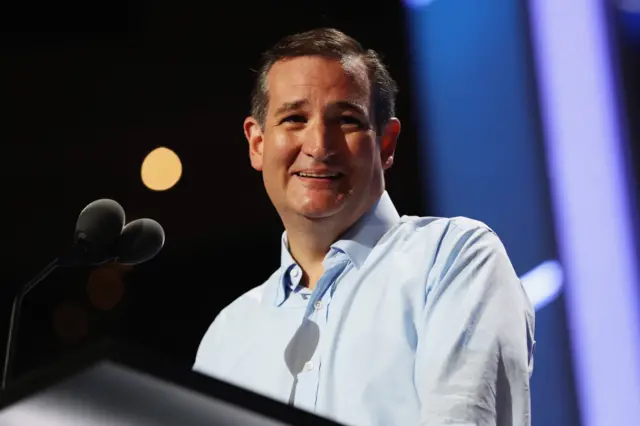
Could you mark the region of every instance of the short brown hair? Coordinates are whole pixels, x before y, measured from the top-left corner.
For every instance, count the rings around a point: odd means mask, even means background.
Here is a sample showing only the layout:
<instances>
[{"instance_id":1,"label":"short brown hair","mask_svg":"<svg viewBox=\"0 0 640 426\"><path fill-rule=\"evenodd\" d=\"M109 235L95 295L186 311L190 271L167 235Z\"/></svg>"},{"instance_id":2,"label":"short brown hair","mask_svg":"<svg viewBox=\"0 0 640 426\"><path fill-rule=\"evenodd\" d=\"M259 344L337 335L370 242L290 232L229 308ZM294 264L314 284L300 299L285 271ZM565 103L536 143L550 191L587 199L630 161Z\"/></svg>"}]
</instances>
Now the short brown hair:
<instances>
[{"instance_id":1,"label":"short brown hair","mask_svg":"<svg viewBox=\"0 0 640 426\"><path fill-rule=\"evenodd\" d=\"M355 57L361 59L366 67L369 80L372 105L374 114L373 119L376 131L381 131L395 114L395 98L398 91L397 85L386 68L377 52L371 49L365 50L358 41L338 30L331 28L321 28L284 37L262 55L262 62L258 71L258 77L253 90L251 101L251 114L263 127L265 122L269 98L268 98L267 75L273 65L280 60L304 56L319 56L338 59L342 61Z\"/></svg>"}]
</instances>

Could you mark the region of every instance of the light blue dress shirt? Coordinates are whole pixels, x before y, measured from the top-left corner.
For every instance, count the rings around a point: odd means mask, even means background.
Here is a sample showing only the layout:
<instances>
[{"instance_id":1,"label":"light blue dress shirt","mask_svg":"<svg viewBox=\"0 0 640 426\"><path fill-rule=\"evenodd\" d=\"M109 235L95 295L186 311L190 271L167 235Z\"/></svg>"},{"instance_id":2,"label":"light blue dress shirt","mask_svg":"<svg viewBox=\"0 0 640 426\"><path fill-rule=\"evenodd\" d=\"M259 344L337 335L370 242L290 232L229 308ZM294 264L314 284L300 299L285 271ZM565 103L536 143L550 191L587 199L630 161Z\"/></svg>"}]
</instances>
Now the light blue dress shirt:
<instances>
[{"instance_id":1,"label":"light blue dress shirt","mask_svg":"<svg viewBox=\"0 0 640 426\"><path fill-rule=\"evenodd\" d=\"M533 366L534 311L497 235L483 223L466 218L400 217L386 191L374 207L341 239L333 244L324 261L324 274L312 292L299 285L302 273L287 249L286 232L282 240L281 266L266 282L244 294L220 312L201 341L194 366L194 370L348 425L364 426L461 425L530 425L529 381Z\"/></svg>"}]
</instances>

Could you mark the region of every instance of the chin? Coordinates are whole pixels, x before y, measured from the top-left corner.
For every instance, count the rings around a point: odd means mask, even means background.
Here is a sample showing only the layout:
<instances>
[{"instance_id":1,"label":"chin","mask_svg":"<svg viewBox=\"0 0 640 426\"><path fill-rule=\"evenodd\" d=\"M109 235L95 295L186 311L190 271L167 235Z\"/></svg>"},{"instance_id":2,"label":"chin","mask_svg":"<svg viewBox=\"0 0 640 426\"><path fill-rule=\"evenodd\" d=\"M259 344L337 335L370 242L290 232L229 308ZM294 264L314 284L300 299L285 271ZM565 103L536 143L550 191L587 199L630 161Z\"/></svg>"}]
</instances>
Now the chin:
<instances>
[{"instance_id":1,"label":"chin","mask_svg":"<svg viewBox=\"0 0 640 426\"><path fill-rule=\"evenodd\" d=\"M330 217L335 216L341 209L337 208L329 209L330 208L324 209L315 208L313 209L301 209L297 210L298 214L312 220L322 219L326 219Z\"/></svg>"},{"instance_id":2,"label":"chin","mask_svg":"<svg viewBox=\"0 0 640 426\"><path fill-rule=\"evenodd\" d=\"M325 219L333 216L337 214L343 210L344 204L342 203L309 203L305 205L296 206L293 210L300 215L305 217L309 219Z\"/></svg>"},{"instance_id":3,"label":"chin","mask_svg":"<svg viewBox=\"0 0 640 426\"><path fill-rule=\"evenodd\" d=\"M320 192L311 194L307 193L301 194L297 194L287 197L286 204L288 211L296 216L301 216L311 220L318 220L327 219L337 215L343 214L345 209L352 203L351 197L346 194L340 193L324 193Z\"/></svg>"}]
</instances>

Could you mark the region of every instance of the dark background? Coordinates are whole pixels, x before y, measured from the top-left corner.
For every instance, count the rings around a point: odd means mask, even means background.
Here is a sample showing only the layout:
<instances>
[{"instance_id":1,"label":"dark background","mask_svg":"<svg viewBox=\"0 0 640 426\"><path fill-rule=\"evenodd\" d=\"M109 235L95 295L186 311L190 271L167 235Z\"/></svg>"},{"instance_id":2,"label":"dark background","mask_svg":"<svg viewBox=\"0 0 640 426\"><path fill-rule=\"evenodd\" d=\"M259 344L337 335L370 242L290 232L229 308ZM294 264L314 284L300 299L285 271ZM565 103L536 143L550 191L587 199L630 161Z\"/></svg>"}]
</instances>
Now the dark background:
<instances>
[{"instance_id":1,"label":"dark background","mask_svg":"<svg viewBox=\"0 0 640 426\"><path fill-rule=\"evenodd\" d=\"M241 124L249 109L249 96L260 52L284 35L321 26L337 27L360 40L365 46L380 51L401 88L396 112L404 124L394 167L388 174L388 190L401 214L428 214L419 186L417 146L404 16L400 2L388 1L376 4L360 1L326 1L199 4L159 1L111 2L13 3L0 9L1 41L0 88L3 110L0 138L2 142L3 224L0 340L4 341L11 299L17 286L27 281L70 243L77 215L85 205L98 198L114 198L125 208L128 220L150 216L164 225L167 241L162 253L153 260L132 270L112 269L115 275L88 286L91 270L57 270L24 300L16 367L20 375L94 339L110 334L141 344L190 367L201 337L221 308L247 290L262 283L278 266L282 226L264 191L260 175L250 167ZM177 186L165 192L153 192L143 187L139 169L146 154L160 145L171 148L182 158L183 174ZM113 307L98 309L111 298ZM116 294L122 283L122 298Z\"/></svg>"}]
</instances>

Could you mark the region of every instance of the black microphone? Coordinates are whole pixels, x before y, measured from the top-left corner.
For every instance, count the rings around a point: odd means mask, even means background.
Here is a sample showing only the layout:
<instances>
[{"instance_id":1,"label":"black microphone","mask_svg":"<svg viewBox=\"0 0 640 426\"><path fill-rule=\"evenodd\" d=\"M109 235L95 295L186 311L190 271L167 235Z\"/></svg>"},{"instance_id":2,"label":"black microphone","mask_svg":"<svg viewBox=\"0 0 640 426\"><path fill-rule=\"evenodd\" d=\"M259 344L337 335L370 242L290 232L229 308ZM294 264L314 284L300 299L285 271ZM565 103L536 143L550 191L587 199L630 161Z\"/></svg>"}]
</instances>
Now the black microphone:
<instances>
[{"instance_id":1,"label":"black microphone","mask_svg":"<svg viewBox=\"0 0 640 426\"><path fill-rule=\"evenodd\" d=\"M151 259L162 249L165 241L165 236L163 228L159 223L152 219L144 218L132 221L125 226L119 239L117 245L117 255L115 259L118 262L127 265L135 265Z\"/></svg>"},{"instance_id":2,"label":"black microphone","mask_svg":"<svg viewBox=\"0 0 640 426\"><path fill-rule=\"evenodd\" d=\"M80 266L99 265L113 260L117 242L122 232L125 221L125 213L122 207L115 201L108 199L101 199L91 203L82 210L77 220L74 235L74 242L70 249L65 255L58 259L58 266Z\"/></svg>"},{"instance_id":3,"label":"black microphone","mask_svg":"<svg viewBox=\"0 0 640 426\"><path fill-rule=\"evenodd\" d=\"M101 199L91 203L82 210L77 220L73 243L70 250L64 255L54 260L50 263L32 279L19 289L14 299L10 319L2 378L2 389L4 390L10 377L14 354L15 338L18 327L18 321L22 300L34 287L55 270L59 266L73 266L96 265L115 259L115 248L122 232L125 221L125 213L121 206L115 201L108 199Z\"/></svg>"}]
</instances>

